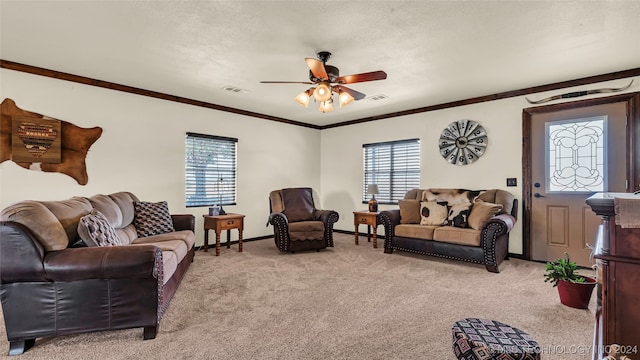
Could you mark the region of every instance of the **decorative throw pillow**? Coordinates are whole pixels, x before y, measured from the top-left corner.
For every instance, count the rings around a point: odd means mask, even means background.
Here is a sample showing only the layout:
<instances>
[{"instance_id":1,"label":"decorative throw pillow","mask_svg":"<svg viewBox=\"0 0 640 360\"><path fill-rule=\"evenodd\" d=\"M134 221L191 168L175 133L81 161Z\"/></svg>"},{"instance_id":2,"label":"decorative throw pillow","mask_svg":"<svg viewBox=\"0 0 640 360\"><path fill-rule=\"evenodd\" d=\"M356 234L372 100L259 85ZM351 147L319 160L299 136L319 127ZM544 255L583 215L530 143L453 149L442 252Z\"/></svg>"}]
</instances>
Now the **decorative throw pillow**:
<instances>
[{"instance_id":1,"label":"decorative throw pillow","mask_svg":"<svg viewBox=\"0 0 640 360\"><path fill-rule=\"evenodd\" d=\"M479 200L474 203L468 218L468 223L470 227L477 230L481 230L484 225L489 219L497 214L501 211L503 207L502 205Z\"/></svg>"},{"instance_id":2,"label":"decorative throw pillow","mask_svg":"<svg viewBox=\"0 0 640 360\"><path fill-rule=\"evenodd\" d=\"M420 200L408 199L410 200L404 199L406 200L399 200L398 202L400 213L400 224L418 224L421 222L420 209Z\"/></svg>"},{"instance_id":3,"label":"decorative throw pillow","mask_svg":"<svg viewBox=\"0 0 640 360\"><path fill-rule=\"evenodd\" d=\"M135 212L134 223L138 237L146 237L175 231L172 219L168 209L168 204L166 201L156 202L134 202L134 208Z\"/></svg>"},{"instance_id":4,"label":"decorative throw pillow","mask_svg":"<svg viewBox=\"0 0 640 360\"><path fill-rule=\"evenodd\" d=\"M77 230L80 237L87 246L110 246L121 245L121 241L115 231L113 227L102 213L94 209L91 213L80 218Z\"/></svg>"},{"instance_id":5,"label":"decorative throw pillow","mask_svg":"<svg viewBox=\"0 0 640 360\"><path fill-rule=\"evenodd\" d=\"M446 224L447 220L447 209L446 202L426 201L420 202L420 212L421 218L420 225L442 225Z\"/></svg>"},{"instance_id":6,"label":"decorative throw pillow","mask_svg":"<svg viewBox=\"0 0 640 360\"><path fill-rule=\"evenodd\" d=\"M470 212L471 204L469 203L465 203L463 204L457 204L450 207L448 213L447 221L448 225L461 228L469 228L468 221L468 217Z\"/></svg>"}]
</instances>

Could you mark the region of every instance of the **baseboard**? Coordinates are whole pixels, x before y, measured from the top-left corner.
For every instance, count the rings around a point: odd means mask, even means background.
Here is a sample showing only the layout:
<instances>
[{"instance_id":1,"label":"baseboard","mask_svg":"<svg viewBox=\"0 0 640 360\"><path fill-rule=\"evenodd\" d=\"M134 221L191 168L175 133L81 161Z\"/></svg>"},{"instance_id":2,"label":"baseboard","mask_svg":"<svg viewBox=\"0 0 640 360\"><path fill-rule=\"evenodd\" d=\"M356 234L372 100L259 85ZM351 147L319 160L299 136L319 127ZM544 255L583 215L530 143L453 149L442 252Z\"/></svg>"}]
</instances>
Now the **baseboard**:
<instances>
[{"instance_id":1,"label":"baseboard","mask_svg":"<svg viewBox=\"0 0 640 360\"><path fill-rule=\"evenodd\" d=\"M264 236L255 237L251 238L243 239L243 243L254 241L269 239L275 237L272 235L266 235ZM204 248L204 243L203 245L197 246L194 247L195 251L203 250ZM231 241L230 245L238 244L237 240L233 241ZM209 248L215 248L215 240L212 247L212 244L209 244ZM221 247L223 243L225 247L226 245L226 240L225 242L221 242Z\"/></svg>"}]
</instances>

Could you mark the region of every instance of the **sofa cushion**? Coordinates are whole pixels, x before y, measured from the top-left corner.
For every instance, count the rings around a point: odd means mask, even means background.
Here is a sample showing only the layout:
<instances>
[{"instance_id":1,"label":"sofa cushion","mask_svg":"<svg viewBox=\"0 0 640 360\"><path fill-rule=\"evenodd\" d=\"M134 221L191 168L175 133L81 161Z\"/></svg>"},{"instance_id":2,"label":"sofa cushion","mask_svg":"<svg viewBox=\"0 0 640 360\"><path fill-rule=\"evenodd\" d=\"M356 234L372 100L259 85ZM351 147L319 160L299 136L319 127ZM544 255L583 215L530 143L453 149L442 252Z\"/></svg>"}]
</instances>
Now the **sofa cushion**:
<instances>
[{"instance_id":1,"label":"sofa cushion","mask_svg":"<svg viewBox=\"0 0 640 360\"><path fill-rule=\"evenodd\" d=\"M477 200L474 204L469 215L468 220L469 227L477 230L481 230L484 225L489 219L497 214L502 210L503 206L499 204L495 204L490 202L486 202L481 200Z\"/></svg>"},{"instance_id":2,"label":"sofa cushion","mask_svg":"<svg viewBox=\"0 0 640 360\"><path fill-rule=\"evenodd\" d=\"M113 224L116 229L125 227L133 223L135 216L135 212L134 203L140 200L133 194L129 192L119 192L108 195L120 209L122 216L122 224Z\"/></svg>"},{"instance_id":3,"label":"sofa cushion","mask_svg":"<svg viewBox=\"0 0 640 360\"><path fill-rule=\"evenodd\" d=\"M29 228L46 251L64 250L69 244L69 239L65 230L58 218L46 207L42 203L35 201L24 201L11 205L2 211L1 220L10 220L21 224Z\"/></svg>"},{"instance_id":4,"label":"sofa cushion","mask_svg":"<svg viewBox=\"0 0 640 360\"><path fill-rule=\"evenodd\" d=\"M69 199L58 201L42 201L41 203L50 210L64 228L68 238L69 244L75 243L79 238L77 231L78 223L81 217L89 213L92 209L90 202L86 198L80 197L73 197Z\"/></svg>"},{"instance_id":5,"label":"sofa cushion","mask_svg":"<svg viewBox=\"0 0 640 360\"><path fill-rule=\"evenodd\" d=\"M480 237L481 231L469 228L460 228L449 226L443 226L435 229L433 236L433 240L441 242L445 242L449 243L473 246L480 246Z\"/></svg>"},{"instance_id":6,"label":"sofa cushion","mask_svg":"<svg viewBox=\"0 0 640 360\"><path fill-rule=\"evenodd\" d=\"M119 238L106 216L99 211L94 209L91 213L82 217L79 222L77 230L80 237L87 246L108 246L125 245L128 243L123 243Z\"/></svg>"},{"instance_id":7,"label":"sofa cushion","mask_svg":"<svg viewBox=\"0 0 640 360\"><path fill-rule=\"evenodd\" d=\"M420 204L420 225L442 225L446 224L448 211L447 208L446 203L439 203L435 201L421 201Z\"/></svg>"},{"instance_id":8,"label":"sofa cushion","mask_svg":"<svg viewBox=\"0 0 640 360\"><path fill-rule=\"evenodd\" d=\"M109 195L104 195L98 194L87 199L91 204L95 210L99 211L109 222L114 228L119 228L123 221L123 216L122 212L118 206Z\"/></svg>"},{"instance_id":9,"label":"sofa cushion","mask_svg":"<svg viewBox=\"0 0 640 360\"><path fill-rule=\"evenodd\" d=\"M129 243L131 243L136 239L138 238L137 233L137 231L133 223L123 228L120 228L114 227L117 234L121 241Z\"/></svg>"},{"instance_id":10,"label":"sofa cushion","mask_svg":"<svg viewBox=\"0 0 640 360\"><path fill-rule=\"evenodd\" d=\"M457 204L450 207L448 212L447 223L450 226L461 228L468 228L468 218L470 211L471 204L467 203L460 203L462 204Z\"/></svg>"},{"instance_id":11,"label":"sofa cushion","mask_svg":"<svg viewBox=\"0 0 640 360\"><path fill-rule=\"evenodd\" d=\"M440 226L421 225L415 224L401 224L395 226L394 230L395 236L402 237L423 239L424 240L432 240L433 238L434 230Z\"/></svg>"},{"instance_id":12,"label":"sofa cushion","mask_svg":"<svg viewBox=\"0 0 640 360\"><path fill-rule=\"evenodd\" d=\"M299 221L301 222L289 223L289 233L291 241L318 240L324 240L324 223L321 221Z\"/></svg>"},{"instance_id":13,"label":"sofa cushion","mask_svg":"<svg viewBox=\"0 0 640 360\"><path fill-rule=\"evenodd\" d=\"M400 224L419 224L421 220L420 211L420 200L410 199L412 200L399 200L398 202L400 213Z\"/></svg>"},{"instance_id":14,"label":"sofa cushion","mask_svg":"<svg viewBox=\"0 0 640 360\"><path fill-rule=\"evenodd\" d=\"M312 196L312 190L309 188L288 188L281 191L284 208L283 213L286 215L289 222L306 221L313 220L313 213L315 208Z\"/></svg>"},{"instance_id":15,"label":"sofa cushion","mask_svg":"<svg viewBox=\"0 0 640 360\"><path fill-rule=\"evenodd\" d=\"M160 234L147 237L138 238L133 240L131 244L150 244L148 243L158 244L165 241L170 241L179 240L183 242L188 249L190 249L194 246L195 242L195 237L194 233L190 230L182 230L168 233Z\"/></svg>"},{"instance_id":16,"label":"sofa cushion","mask_svg":"<svg viewBox=\"0 0 640 360\"><path fill-rule=\"evenodd\" d=\"M143 237L166 233L174 231L174 228L172 219L168 209L168 205L166 201L156 202L134 202L135 213L134 224L136 228L138 237Z\"/></svg>"}]
</instances>

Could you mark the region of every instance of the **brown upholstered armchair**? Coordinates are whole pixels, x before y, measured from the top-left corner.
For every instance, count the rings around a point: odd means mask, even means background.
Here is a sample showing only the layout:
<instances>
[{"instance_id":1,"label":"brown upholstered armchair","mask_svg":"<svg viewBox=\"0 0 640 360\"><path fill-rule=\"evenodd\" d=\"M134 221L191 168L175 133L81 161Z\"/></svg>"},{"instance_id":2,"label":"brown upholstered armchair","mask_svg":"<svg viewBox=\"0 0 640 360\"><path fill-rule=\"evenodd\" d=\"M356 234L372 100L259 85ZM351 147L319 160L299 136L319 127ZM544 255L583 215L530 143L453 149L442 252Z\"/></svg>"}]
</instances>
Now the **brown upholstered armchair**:
<instances>
[{"instance_id":1,"label":"brown upholstered armchair","mask_svg":"<svg viewBox=\"0 0 640 360\"><path fill-rule=\"evenodd\" d=\"M279 250L292 252L304 250L318 250L333 246L333 224L339 220L338 212L331 210L319 210L315 208L311 188L288 188L270 192L270 212L269 223L273 225L275 242Z\"/></svg>"}]
</instances>

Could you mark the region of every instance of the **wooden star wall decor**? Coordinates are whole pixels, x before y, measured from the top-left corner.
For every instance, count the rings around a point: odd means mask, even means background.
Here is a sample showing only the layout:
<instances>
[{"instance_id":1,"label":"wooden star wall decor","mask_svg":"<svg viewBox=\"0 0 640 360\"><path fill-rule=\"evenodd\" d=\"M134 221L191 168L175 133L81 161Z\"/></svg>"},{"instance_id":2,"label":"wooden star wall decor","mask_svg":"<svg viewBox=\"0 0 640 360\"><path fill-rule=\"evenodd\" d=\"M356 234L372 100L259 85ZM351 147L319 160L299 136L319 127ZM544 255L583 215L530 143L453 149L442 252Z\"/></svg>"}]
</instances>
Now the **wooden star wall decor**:
<instances>
[{"instance_id":1,"label":"wooden star wall decor","mask_svg":"<svg viewBox=\"0 0 640 360\"><path fill-rule=\"evenodd\" d=\"M12 99L6 98L1 105L0 134L0 163L11 160L23 168L40 170L46 172L59 172L72 177L81 185L86 185L88 181L85 159L88 151L92 144L99 139L102 133L102 128L98 127L88 128L82 128L68 122L49 118L40 114L20 109ZM20 148L20 155L14 158L13 145L24 146L24 149ZM59 161L55 159L55 154L46 154L50 151L55 153L57 140L59 144ZM20 121L22 126L18 127L13 125L13 121ZM15 126L19 134L11 133ZM33 161L28 161L29 156L33 157Z\"/></svg>"}]
</instances>

